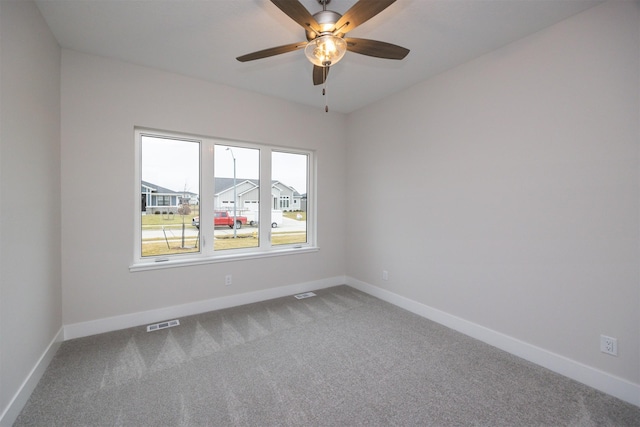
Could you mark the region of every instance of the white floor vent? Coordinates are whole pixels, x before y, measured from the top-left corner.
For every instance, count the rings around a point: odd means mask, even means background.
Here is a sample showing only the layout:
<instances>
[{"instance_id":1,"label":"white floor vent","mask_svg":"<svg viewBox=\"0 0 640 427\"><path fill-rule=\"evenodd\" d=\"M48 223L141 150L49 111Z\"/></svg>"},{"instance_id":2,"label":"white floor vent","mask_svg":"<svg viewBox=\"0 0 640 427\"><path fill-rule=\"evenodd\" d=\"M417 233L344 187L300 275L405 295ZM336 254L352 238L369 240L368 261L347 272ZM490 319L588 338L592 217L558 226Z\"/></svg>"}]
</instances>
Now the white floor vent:
<instances>
[{"instance_id":1,"label":"white floor vent","mask_svg":"<svg viewBox=\"0 0 640 427\"><path fill-rule=\"evenodd\" d=\"M304 293L295 295L295 298L298 299L303 299L312 297L316 296L316 294L312 292L308 292Z\"/></svg>"},{"instance_id":2,"label":"white floor vent","mask_svg":"<svg viewBox=\"0 0 640 427\"><path fill-rule=\"evenodd\" d=\"M157 330L164 329L176 326L179 326L179 320L175 319L177 320L172 320L168 321L150 325L147 326L147 332L155 331Z\"/></svg>"}]
</instances>

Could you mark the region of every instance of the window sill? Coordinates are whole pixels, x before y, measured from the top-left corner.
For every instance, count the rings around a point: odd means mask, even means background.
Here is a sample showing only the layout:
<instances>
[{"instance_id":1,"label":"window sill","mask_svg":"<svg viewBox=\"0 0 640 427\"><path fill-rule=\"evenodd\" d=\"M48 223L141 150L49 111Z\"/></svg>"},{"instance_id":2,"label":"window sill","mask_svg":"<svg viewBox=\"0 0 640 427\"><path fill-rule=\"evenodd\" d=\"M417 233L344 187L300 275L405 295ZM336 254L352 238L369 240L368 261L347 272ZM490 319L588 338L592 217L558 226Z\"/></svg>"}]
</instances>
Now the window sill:
<instances>
[{"instance_id":1,"label":"window sill","mask_svg":"<svg viewBox=\"0 0 640 427\"><path fill-rule=\"evenodd\" d=\"M307 246L303 247L287 247L287 248L271 250L267 252L256 252L237 254L228 254L205 257L174 258L158 259L151 261L138 262L129 266L129 271L133 272L153 270L182 267L198 265L237 261L252 259L266 258L296 254L318 252L319 248L315 246Z\"/></svg>"}]
</instances>

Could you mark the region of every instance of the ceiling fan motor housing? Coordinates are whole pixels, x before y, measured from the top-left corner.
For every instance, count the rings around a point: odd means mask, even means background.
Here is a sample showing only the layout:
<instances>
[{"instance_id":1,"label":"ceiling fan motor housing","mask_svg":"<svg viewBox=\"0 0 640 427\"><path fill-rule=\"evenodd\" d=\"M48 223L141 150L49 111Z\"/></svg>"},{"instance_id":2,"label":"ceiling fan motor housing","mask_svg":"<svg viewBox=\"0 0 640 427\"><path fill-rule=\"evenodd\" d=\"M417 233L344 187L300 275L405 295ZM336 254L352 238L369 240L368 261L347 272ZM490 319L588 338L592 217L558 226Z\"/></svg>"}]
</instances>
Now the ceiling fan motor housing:
<instances>
[{"instance_id":1,"label":"ceiling fan motor housing","mask_svg":"<svg viewBox=\"0 0 640 427\"><path fill-rule=\"evenodd\" d=\"M334 28L335 24L342 16L342 15L334 11L328 10L324 10L314 14L313 16L316 21L319 25L321 29L320 34L316 34L313 30L306 30L306 37L308 41L310 41L325 33L331 33Z\"/></svg>"}]
</instances>

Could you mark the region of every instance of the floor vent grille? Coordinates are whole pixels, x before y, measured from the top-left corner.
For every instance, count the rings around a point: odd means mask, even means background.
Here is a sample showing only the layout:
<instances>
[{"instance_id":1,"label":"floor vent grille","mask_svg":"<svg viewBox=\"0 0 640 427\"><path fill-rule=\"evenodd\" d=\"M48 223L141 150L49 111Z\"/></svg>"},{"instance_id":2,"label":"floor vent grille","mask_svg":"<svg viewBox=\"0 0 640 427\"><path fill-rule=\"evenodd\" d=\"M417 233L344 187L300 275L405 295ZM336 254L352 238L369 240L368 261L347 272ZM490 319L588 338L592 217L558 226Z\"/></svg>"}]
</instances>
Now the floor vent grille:
<instances>
[{"instance_id":1,"label":"floor vent grille","mask_svg":"<svg viewBox=\"0 0 640 427\"><path fill-rule=\"evenodd\" d=\"M312 292L305 292L307 293L298 294L294 296L297 299L303 299L312 297L316 296L316 294Z\"/></svg>"},{"instance_id":2,"label":"floor vent grille","mask_svg":"<svg viewBox=\"0 0 640 427\"><path fill-rule=\"evenodd\" d=\"M176 326L179 326L179 320L175 319L177 320L172 320L158 323L150 325L147 326L147 332L149 332L168 328Z\"/></svg>"}]
</instances>

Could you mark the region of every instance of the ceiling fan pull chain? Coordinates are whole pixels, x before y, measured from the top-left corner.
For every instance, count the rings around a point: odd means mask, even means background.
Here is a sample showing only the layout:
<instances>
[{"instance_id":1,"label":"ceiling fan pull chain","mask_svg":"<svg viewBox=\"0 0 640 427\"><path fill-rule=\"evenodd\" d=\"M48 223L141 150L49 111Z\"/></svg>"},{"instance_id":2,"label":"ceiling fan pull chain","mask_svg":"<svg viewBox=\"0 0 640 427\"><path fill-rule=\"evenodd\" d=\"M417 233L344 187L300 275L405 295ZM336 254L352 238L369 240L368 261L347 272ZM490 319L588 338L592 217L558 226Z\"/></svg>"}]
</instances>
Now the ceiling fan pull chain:
<instances>
[{"instance_id":1,"label":"ceiling fan pull chain","mask_svg":"<svg viewBox=\"0 0 640 427\"><path fill-rule=\"evenodd\" d=\"M327 97L326 92L324 88L323 89L323 95L325 98L325 112L328 113L328 95Z\"/></svg>"},{"instance_id":2,"label":"ceiling fan pull chain","mask_svg":"<svg viewBox=\"0 0 640 427\"><path fill-rule=\"evenodd\" d=\"M325 112L328 113L328 98L326 88L327 90L327 87L328 67L324 67L323 70L324 75L323 88L323 97L325 97Z\"/></svg>"}]
</instances>

